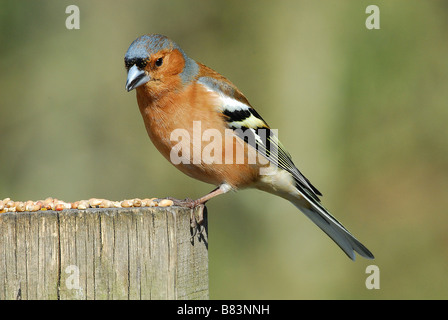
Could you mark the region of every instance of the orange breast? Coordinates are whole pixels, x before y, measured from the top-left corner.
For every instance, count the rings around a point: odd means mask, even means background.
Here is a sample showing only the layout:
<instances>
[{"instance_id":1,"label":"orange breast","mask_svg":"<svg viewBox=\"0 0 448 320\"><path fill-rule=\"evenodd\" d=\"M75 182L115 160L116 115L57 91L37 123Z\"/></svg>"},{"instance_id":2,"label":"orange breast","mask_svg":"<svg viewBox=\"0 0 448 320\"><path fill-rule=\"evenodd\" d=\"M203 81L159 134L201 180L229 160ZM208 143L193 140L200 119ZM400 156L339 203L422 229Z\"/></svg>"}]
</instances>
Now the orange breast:
<instances>
[{"instance_id":1,"label":"orange breast","mask_svg":"<svg viewBox=\"0 0 448 320\"><path fill-rule=\"evenodd\" d=\"M139 106L149 137L162 155L180 170L191 177L215 185L227 183L236 188L242 188L247 187L258 181L260 164L256 163L256 151L231 133L230 129L226 130L225 122L217 106L218 101L216 94L206 90L203 86L194 83L181 92L177 91L171 92L156 100L151 99L144 86L137 88L137 97Z\"/></svg>"}]
</instances>

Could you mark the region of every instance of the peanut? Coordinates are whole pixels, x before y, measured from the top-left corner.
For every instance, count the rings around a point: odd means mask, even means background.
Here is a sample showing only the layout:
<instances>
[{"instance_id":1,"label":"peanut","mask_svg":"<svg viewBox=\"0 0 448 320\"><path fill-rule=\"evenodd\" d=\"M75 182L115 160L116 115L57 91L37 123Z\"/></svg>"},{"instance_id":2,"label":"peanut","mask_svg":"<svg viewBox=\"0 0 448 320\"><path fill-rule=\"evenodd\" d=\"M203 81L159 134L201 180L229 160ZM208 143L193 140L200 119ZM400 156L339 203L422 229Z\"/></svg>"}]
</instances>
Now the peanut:
<instances>
[{"instance_id":1,"label":"peanut","mask_svg":"<svg viewBox=\"0 0 448 320\"><path fill-rule=\"evenodd\" d=\"M163 199L159 202L158 206L161 207L166 207L171 206L173 205L173 201L168 199Z\"/></svg>"},{"instance_id":2,"label":"peanut","mask_svg":"<svg viewBox=\"0 0 448 320\"><path fill-rule=\"evenodd\" d=\"M142 200L138 198L137 198L133 200L133 206L136 207L141 207L142 205Z\"/></svg>"},{"instance_id":3,"label":"peanut","mask_svg":"<svg viewBox=\"0 0 448 320\"><path fill-rule=\"evenodd\" d=\"M132 207L133 203L133 201L131 200L124 200L121 202L121 206L125 208Z\"/></svg>"}]
</instances>

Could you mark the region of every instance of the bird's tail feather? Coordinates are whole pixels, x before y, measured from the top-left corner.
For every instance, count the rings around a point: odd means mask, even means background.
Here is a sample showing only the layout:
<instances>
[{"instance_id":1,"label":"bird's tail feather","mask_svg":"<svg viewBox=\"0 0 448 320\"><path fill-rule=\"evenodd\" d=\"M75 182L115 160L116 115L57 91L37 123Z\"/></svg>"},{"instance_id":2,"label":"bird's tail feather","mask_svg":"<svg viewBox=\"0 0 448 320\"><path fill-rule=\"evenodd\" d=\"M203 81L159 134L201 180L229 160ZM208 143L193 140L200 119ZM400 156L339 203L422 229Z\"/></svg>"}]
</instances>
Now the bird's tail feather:
<instances>
[{"instance_id":1,"label":"bird's tail feather","mask_svg":"<svg viewBox=\"0 0 448 320\"><path fill-rule=\"evenodd\" d=\"M303 197L295 197L289 200L332 239L347 255L350 259L355 260L355 252L368 259L374 259L373 254L361 243L339 222L319 203L316 202L311 199L307 199L306 195ZM310 205L304 205L304 198L305 198Z\"/></svg>"}]
</instances>

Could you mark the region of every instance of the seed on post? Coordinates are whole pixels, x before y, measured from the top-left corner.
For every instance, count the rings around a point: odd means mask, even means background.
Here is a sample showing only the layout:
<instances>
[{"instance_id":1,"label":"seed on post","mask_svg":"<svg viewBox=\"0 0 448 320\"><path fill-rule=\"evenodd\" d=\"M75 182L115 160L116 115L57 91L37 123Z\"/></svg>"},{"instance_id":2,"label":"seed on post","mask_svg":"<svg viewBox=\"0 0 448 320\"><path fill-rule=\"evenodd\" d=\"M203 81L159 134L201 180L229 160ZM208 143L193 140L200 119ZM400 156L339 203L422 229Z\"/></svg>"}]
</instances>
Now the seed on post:
<instances>
[{"instance_id":1,"label":"seed on post","mask_svg":"<svg viewBox=\"0 0 448 320\"><path fill-rule=\"evenodd\" d=\"M163 199L159 202L158 206L161 207L166 207L171 206L173 205L173 201L168 199Z\"/></svg>"},{"instance_id":2,"label":"seed on post","mask_svg":"<svg viewBox=\"0 0 448 320\"><path fill-rule=\"evenodd\" d=\"M121 202L121 206L125 208L127 208L132 207L133 203L133 201L131 200L124 200Z\"/></svg>"},{"instance_id":3,"label":"seed on post","mask_svg":"<svg viewBox=\"0 0 448 320\"><path fill-rule=\"evenodd\" d=\"M100 205L102 201L102 199L91 198L90 200L89 198L89 203L92 208L94 208Z\"/></svg>"},{"instance_id":4,"label":"seed on post","mask_svg":"<svg viewBox=\"0 0 448 320\"><path fill-rule=\"evenodd\" d=\"M78 206L78 210L87 210L85 209L89 208L89 202L86 200L81 200L80 202L79 200Z\"/></svg>"},{"instance_id":5,"label":"seed on post","mask_svg":"<svg viewBox=\"0 0 448 320\"><path fill-rule=\"evenodd\" d=\"M22 202L16 202L15 205L16 212L24 212L26 208L26 205Z\"/></svg>"},{"instance_id":6,"label":"seed on post","mask_svg":"<svg viewBox=\"0 0 448 320\"><path fill-rule=\"evenodd\" d=\"M35 204L31 206L29 211L34 212L39 211L41 209L41 205L38 203Z\"/></svg>"},{"instance_id":7,"label":"seed on post","mask_svg":"<svg viewBox=\"0 0 448 320\"><path fill-rule=\"evenodd\" d=\"M141 207L142 205L142 200L138 198L137 198L133 200L133 206L136 207Z\"/></svg>"},{"instance_id":8,"label":"seed on post","mask_svg":"<svg viewBox=\"0 0 448 320\"><path fill-rule=\"evenodd\" d=\"M7 200L5 203L5 208L13 208L14 206L14 201L11 200ZM8 197L7 199L9 199Z\"/></svg>"},{"instance_id":9,"label":"seed on post","mask_svg":"<svg viewBox=\"0 0 448 320\"><path fill-rule=\"evenodd\" d=\"M47 210L54 210L55 204L53 200L53 198L46 198L43 202L43 208L45 208Z\"/></svg>"},{"instance_id":10,"label":"seed on post","mask_svg":"<svg viewBox=\"0 0 448 320\"><path fill-rule=\"evenodd\" d=\"M112 202L113 206L113 207L117 208L121 208L121 202L119 201L114 201Z\"/></svg>"},{"instance_id":11,"label":"seed on post","mask_svg":"<svg viewBox=\"0 0 448 320\"><path fill-rule=\"evenodd\" d=\"M158 205L158 203L152 200L150 200L148 204L149 207L157 207Z\"/></svg>"},{"instance_id":12,"label":"seed on post","mask_svg":"<svg viewBox=\"0 0 448 320\"><path fill-rule=\"evenodd\" d=\"M25 209L26 211L30 211L31 213L33 206L34 208L34 202L30 201L27 201L25 205Z\"/></svg>"},{"instance_id":13,"label":"seed on post","mask_svg":"<svg viewBox=\"0 0 448 320\"><path fill-rule=\"evenodd\" d=\"M105 199L91 198L88 200L81 200L73 202L66 202L52 197L48 197L43 200L34 201L30 200L26 201L14 201L9 198L0 199L0 213L9 212L22 212L26 211L30 212L50 210L62 211L63 210L70 209L85 210L91 208L119 208L142 207L158 207L156 206L165 207L171 206L174 204L172 200L166 199L158 200L158 198L146 198L142 199L138 198L131 199L127 199L120 201L113 201Z\"/></svg>"},{"instance_id":14,"label":"seed on post","mask_svg":"<svg viewBox=\"0 0 448 320\"><path fill-rule=\"evenodd\" d=\"M111 201L109 200L104 199L99 205L100 208L111 208L113 206Z\"/></svg>"}]
</instances>

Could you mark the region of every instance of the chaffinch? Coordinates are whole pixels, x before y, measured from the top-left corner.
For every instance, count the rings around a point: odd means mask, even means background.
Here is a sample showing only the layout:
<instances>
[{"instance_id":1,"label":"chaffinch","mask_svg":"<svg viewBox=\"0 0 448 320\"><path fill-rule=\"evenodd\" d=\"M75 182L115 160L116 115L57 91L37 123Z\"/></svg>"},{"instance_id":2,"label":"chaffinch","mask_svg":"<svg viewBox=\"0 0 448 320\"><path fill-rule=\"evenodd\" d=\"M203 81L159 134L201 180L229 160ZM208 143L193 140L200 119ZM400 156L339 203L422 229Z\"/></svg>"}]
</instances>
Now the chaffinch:
<instances>
[{"instance_id":1,"label":"chaffinch","mask_svg":"<svg viewBox=\"0 0 448 320\"><path fill-rule=\"evenodd\" d=\"M188 202L192 206L201 205L215 196L234 190L249 188L255 188L281 197L291 202L328 235L351 259L355 259L355 252L368 259L374 259L373 254L324 208L319 199L322 195L296 167L291 157L277 138L275 130L271 129L236 86L219 73L192 59L175 43L164 35L148 34L134 40L125 54L125 65L127 72L126 91L136 90L137 101L148 135L160 153L184 173L191 177L218 186L212 192L194 201ZM211 143L204 144L204 140Z\"/></svg>"}]
</instances>

